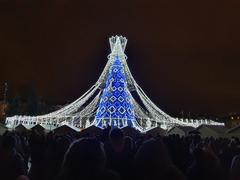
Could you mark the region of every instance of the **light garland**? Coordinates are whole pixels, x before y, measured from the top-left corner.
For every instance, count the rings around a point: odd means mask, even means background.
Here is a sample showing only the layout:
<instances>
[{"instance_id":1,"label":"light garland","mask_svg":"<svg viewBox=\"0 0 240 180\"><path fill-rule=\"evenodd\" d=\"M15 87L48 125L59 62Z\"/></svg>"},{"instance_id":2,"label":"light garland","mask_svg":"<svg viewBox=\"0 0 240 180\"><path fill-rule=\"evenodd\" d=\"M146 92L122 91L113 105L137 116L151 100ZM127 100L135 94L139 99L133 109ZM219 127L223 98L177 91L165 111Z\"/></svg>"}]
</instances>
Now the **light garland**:
<instances>
[{"instance_id":1,"label":"light garland","mask_svg":"<svg viewBox=\"0 0 240 180\"><path fill-rule=\"evenodd\" d=\"M197 127L202 124L215 125L225 125L222 123L218 123L211 120L200 120L200 121L191 119L186 121L182 119L174 118L164 112L155 105L136 82L131 73L126 61L127 57L124 52L127 44L127 38L120 36L114 36L109 39L111 50L107 63L97 82L85 93L80 98L58 110L45 115L33 116L14 116L6 118L6 126L10 128L15 128L17 125L22 124L26 127L31 127L37 124L39 124L49 129L55 128L65 124L69 125L69 127L86 128L94 125L101 128L104 128L108 125L121 128L128 126L135 128L143 133L159 125L164 129L168 129L176 125ZM131 91L135 91L142 103L144 107L141 107L137 101L133 97ZM88 104L87 102L91 100Z\"/></svg>"}]
</instances>

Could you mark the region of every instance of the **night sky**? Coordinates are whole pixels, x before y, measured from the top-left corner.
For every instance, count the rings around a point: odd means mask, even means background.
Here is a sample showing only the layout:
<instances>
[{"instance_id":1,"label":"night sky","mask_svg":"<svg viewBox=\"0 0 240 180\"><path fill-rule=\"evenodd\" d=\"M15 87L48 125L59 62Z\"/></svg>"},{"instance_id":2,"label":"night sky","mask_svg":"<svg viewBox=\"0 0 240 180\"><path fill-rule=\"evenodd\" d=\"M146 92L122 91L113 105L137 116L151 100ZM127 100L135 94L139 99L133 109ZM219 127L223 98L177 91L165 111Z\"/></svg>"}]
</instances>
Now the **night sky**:
<instances>
[{"instance_id":1,"label":"night sky","mask_svg":"<svg viewBox=\"0 0 240 180\"><path fill-rule=\"evenodd\" d=\"M130 69L136 80L151 99L163 110L172 115L178 115L181 110L195 114L207 114L222 116L231 112L240 112L240 12L240 3L236 0L203 0L199 1L185 0L125 0L117 1L107 0L95 1L49 0L0 0L0 93L3 94L3 85L6 80L13 95L23 93L31 83L35 83L39 94L47 103L56 104L63 104L74 100L81 95L96 82L107 61L107 56L110 52L108 38L113 35L124 35L129 39L126 52Z\"/></svg>"}]
</instances>

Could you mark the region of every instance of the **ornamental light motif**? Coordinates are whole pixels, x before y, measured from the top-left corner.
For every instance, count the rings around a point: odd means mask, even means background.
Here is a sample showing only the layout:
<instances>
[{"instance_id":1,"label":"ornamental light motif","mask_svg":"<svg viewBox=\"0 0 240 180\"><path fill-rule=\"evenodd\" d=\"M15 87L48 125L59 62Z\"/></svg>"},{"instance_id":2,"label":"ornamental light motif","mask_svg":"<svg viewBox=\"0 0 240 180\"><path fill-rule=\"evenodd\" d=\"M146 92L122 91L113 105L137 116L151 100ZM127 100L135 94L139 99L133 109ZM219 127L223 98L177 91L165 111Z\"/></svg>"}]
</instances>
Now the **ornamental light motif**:
<instances>
[{"instance_id":1,"label":"ornamental light motif","mask_svg":"<svg viewBox=\"0 0 240 180\"><path fill-rule=\"evenodd\" d=\"M171 117L156 106L144 92L134 79L127 64L127 57L124 52L127 44L127 39L122 36L114 36L109 39L111 52L108 56L108 61L102 73L96 83L84 94L80 98L58 110L45 115L33 116L15 116L6 118L6 127L13 128L22 123L25 127L30 128L37 124L41 125L48 129L53 129L62 125L67 125L76 129L86 128L93 125L102 128L109 126L122 128L128 126L135 128L141 131L146 131L157 126L168 129L175 125L190 126L197 127L202 124L223 125L223 123L218 123L211 120L200 120L202 121L185 120Z\"/></svg>"}]
</instances>

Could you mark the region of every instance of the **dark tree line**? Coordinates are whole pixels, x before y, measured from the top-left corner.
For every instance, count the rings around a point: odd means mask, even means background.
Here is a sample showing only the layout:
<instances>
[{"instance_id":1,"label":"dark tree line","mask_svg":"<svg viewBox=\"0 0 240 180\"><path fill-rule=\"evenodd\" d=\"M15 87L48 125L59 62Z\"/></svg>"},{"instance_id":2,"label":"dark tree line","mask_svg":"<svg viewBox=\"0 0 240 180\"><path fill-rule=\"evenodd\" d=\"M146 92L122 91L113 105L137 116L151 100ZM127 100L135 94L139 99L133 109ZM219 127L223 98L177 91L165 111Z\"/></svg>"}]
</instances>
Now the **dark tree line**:
<instances>
[{"instance_id":1,"label":"dark tree line","mask_svg":"<svg viewBox=\"0 0 240 180\"><path fill-rule=\"evenodd\" d=\"M7 114L8 116L21 115L30 115L32 116L45 113L45 111L46 113L48 108L47 106L39 95L38 96L37 90L35 85L31 85L26 91L24 95L21 95L18 93L10 98L8 98L8 107Z\"/></svg>"}]
</instances>

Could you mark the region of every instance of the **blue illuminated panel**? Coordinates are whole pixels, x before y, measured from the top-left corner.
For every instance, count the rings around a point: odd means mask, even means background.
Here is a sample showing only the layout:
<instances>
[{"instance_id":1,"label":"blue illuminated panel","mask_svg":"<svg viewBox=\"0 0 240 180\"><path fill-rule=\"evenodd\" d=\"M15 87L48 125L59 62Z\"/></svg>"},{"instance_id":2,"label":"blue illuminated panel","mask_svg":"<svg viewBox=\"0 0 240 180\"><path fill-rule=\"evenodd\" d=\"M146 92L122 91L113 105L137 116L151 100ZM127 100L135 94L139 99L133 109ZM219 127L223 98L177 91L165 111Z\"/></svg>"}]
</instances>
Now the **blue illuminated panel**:
<instances>
[{"instance_id":1,"label":"blue illuminated panel","mask_svg":"<svg viewBox=\"0 0 240 180\"><path fill-rule=\"evenodd\" d=\"M100 102L98 106L96 117L95 117L97 126L101 128L104 128L107 124L114 127L123 127L126 122L128 126L133 126L132 121L135 121L134 108L131 100L131 96L127 88L127 83L126 78L121 60L117 57L116 57L109 71L105 87L101 96Z\"/></svg>"}]
</instances>

